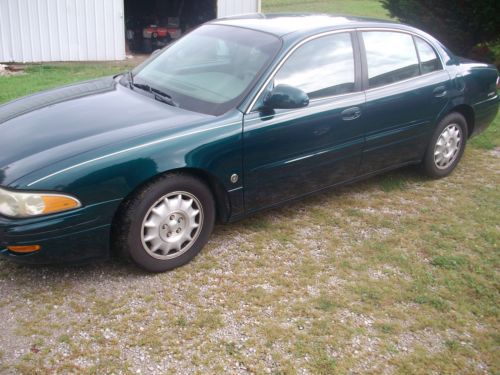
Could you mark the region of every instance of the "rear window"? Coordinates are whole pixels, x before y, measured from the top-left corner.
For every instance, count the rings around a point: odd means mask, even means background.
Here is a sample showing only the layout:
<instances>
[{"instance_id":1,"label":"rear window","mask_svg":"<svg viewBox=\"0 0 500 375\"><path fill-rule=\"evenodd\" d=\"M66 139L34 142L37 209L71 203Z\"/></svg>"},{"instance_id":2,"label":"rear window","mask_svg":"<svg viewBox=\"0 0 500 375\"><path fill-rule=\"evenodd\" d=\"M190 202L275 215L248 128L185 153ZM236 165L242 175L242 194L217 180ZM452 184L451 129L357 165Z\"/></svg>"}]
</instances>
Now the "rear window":
<instances>
[{"instance_id":1,"label":"rear window","mask_svg":"<svg viewBox=\"0 0 500 375\"><path fill-rule=\"evenodd\" d=\"M412 35L395 32L377 31L362 32L366 54L368 69L369 88L377 87L414 77L420 74L419 62Z\"/></svg>"},{"instance_id":2,"label":"rear window","mask_svg":"<svg viewBox=\"0 0 500 375\"><path fill-rule=\"evenodd\" d=\"M415 42L418 52L420 60L421 68L421 73L424 74L436 71L442 69L441 63L434 49L426 42L420 38L415 37Z\"/></svg>"}]
</instances>

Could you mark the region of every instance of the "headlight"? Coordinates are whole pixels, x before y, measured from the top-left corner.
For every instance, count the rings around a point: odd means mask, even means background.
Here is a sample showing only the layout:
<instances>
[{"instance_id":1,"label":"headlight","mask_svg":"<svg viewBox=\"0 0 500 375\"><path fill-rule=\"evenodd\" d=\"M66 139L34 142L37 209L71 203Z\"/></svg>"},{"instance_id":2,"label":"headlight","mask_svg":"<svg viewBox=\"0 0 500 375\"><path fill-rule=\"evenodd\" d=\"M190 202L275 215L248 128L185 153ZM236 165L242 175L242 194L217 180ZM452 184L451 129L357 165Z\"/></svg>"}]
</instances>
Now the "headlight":
<instances>
[{"instance_id":1,"label":"headlight","mask_svg":"<svg viewBox=\"0 0 500 375\"><path fill-rule=\"evenodd\" d=\"M6 190L0 188L0 215L17 218L24 218L61 212L81 207L81 203L76 198L69 196L57 194L43 193L39 193L17 192Z\"/></svg>"}]
</instances>

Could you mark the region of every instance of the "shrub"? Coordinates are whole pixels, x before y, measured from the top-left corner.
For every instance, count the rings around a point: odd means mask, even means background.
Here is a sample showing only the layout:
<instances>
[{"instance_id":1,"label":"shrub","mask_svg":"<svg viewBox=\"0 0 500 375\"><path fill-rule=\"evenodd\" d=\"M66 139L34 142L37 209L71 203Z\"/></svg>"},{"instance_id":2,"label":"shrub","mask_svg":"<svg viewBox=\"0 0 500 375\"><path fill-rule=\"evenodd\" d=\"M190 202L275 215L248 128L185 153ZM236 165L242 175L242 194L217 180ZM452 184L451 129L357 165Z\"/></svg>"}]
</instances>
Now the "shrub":
<instances>
[{"instance_id":1,"label":"shrub","mask_svg":"<svg viewBox=\"0 0 500 375\"><path fill-rule=\"evenodd\" d=\"M500 13L500 2L495 0L381 0L383 7L387 9L392 17L397 17L400 21L417 27L431 34L440 40L454 52L459 55L486 60L492 60L492 54L488 46L500 42L500 23L497 18Z\"/></svg>"}]
</instances>

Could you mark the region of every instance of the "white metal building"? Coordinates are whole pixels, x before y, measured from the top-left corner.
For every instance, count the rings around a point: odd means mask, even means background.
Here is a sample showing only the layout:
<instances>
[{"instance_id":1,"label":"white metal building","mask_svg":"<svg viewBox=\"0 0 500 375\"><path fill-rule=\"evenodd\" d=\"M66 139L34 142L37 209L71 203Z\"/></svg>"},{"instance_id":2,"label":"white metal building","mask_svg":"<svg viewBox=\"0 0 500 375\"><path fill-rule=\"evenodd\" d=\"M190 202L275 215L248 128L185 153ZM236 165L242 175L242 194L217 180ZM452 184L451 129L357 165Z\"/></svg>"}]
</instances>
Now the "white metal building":
<instances>
[{"instance_id":1,"label":"white metal building","mask_svg":"<svg viewBox=\"0 0 500 375\"><path fill-rule=\"evenodd\" d=\"M125 26L127 3L135 0L0 0L0 62L30 62L122 60L126 57ZM260 12L260 0L192 0L193 5L189 11L195 13L200 3L209 2L213 9L213 15L218 18L233 15ZM149 2L167 2L176 0L142 0L141 5Z\"/></svg>"}]
</instances>

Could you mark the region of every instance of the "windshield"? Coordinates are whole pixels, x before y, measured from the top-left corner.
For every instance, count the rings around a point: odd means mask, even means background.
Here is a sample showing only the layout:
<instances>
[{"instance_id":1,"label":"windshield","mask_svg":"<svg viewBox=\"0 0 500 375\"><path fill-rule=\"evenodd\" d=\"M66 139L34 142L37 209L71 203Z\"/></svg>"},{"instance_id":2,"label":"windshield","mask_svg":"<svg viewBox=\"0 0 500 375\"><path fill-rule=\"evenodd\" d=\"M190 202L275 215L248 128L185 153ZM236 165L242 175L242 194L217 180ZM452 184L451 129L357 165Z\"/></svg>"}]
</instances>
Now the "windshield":
<instances>
[{"instance_id":1,"label":"windshield","mask_svg":"<svg viewBox=\"0 0 500 375\"><path fill-rule=\"evenodd\" d=\"M180 107L189 110L212 115L220 115L237 106L248 93L259 76L268 65L281 47L280 39L272 35L260 32L236 27L217 25L205 25L190 33L172 45L155 58L134 72L134 82L147 85L168 94Z\"/></svg>"}]
</instances>

